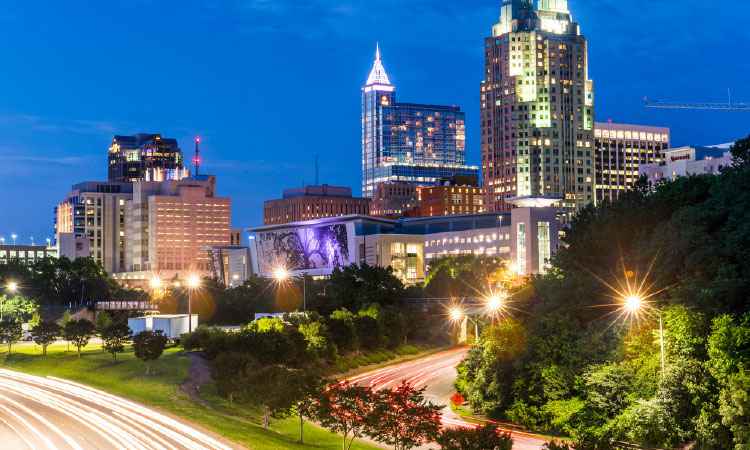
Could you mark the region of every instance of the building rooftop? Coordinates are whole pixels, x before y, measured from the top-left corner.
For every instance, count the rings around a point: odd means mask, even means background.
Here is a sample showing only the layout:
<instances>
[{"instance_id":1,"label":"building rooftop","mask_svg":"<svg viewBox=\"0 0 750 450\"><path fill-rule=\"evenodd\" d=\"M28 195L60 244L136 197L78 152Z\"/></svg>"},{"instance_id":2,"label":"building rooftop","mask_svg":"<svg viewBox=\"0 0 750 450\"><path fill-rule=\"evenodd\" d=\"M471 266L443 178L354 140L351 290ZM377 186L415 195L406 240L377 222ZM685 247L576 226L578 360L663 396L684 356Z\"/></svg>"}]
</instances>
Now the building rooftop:
<instances>
[{"instance_id":1,"label":"building rooftop","mask_svg":"<svg viewBox=\"0 0 750 450\"><path fill-rule=\"evenodd\" d=\"M122 146L135 147L139 147L156 140L166 144L177 145L177 140L173 138L162 138L160 134L138 133L130 136L118 135L114 135L114 142Z\"/></svg>"},{"instance_id":2,"label":"building rooftop","mask_svg":"<svg viewBox=\"0 0 750 450\"><path fill-rule=\"evenodd\" d=\"M332 197L345 198L352 198L352 189L349 187L340 187L334 186L323 185L319 186L306 186L283 190L283 199L305 196Z\"/></svg>"}]
</instances>

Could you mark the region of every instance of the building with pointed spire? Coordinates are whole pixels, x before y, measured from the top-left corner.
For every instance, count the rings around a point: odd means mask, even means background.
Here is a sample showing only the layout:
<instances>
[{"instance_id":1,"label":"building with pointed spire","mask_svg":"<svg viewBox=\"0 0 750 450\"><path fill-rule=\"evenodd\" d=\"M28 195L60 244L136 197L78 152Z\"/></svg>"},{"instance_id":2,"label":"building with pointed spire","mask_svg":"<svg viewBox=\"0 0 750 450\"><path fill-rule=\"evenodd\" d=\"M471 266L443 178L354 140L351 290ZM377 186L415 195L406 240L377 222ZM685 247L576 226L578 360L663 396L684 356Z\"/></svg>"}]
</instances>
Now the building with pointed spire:
<instances>
[{"instance_id":1,"label":"building with pointed spire","mask_svg":"<svg viewBox=\"0 0 750 450\"><path fill-rule=\"evenodd\" d=\"M538 0L536 9L533 0L503 0L500 22L492 28L492 36L484 39L485 71L481 85L482 169L484 210L488 212L507 212L513 205L508 200L516 197L545 196L562 198L558 205L565 221L587 204L596 202L594 131L594 86L588 77L587 42L568 9L567 0Z\"/></svg>"},{"instance_id":2,"label":"building with pointed spire","mask_svg":"<svg viewBox=\"0 0 750 450\"><path fill-rule=\"evenodd\" d=\"M466 141L465 114L459 107L396 102L396 88L385 71L378 46L372 70L362 90L362 196L372 198L378 184L400 182L411 184L420 187L433 185L441 178L455 176L478 176L479 168L466 165L465 148Z\"/></svg>"}]
</instances>

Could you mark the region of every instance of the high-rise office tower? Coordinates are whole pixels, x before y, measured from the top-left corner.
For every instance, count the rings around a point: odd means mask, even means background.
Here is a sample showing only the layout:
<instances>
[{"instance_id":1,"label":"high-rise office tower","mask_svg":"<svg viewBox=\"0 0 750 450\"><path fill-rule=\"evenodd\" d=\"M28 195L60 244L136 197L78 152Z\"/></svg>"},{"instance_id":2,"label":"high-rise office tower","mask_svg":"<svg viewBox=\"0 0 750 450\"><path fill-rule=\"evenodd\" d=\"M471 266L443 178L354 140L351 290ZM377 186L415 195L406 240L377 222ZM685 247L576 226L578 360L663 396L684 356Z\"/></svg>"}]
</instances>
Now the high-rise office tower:
<instances>
[{"instance_id":1,"label":"high-rise office tower","mask_svg":"<svg viewBox=\"0 0 750 450\"><path fill-rule=\"evenodd\" d=\"M662 161L662 152L670 148L670 129L665 127L656 127L626 124L604 123L595 123L596 181L597 201L610 200L616 200L620 193L625 192L638 180L640 167L647 164L658 163Z\"/></svg>"},{"instance_id":2,"label":"high-rise office tower","mask_svg":"<svg viewBox=\"0 0 750 450\"><path fill-rule=\"evenodd\" d=\"M504 0L499 24L493 27L492 37L485 39L485 73L481 88L482 164L485 212L498 212L510 210L508 198L528 196L547 196L564 197L558 205L568 216L589 203L596 202L595 181L595 157L593 145L594 119L594 101L593 82L588 79L587 56L587 42L568 10L566 0L539 0L536 10L532 0Z\"/></svg>"},{"instance_id":3,"label":"high-rise office tower","mask_svg":"<svg viewBox=\"0 0 750 450\"><path fill-rule=\"evenodd\" d=\"M109 149L108 168L108 177L110 182L132 182L146 180L145 174L150 169L179 170L183 169L183 155L176 140L171 138L164 138L159 134L150 134L140 133L130 136L114 136L112 144Z\"/></svg>"},{"instance_id":4,"label":"high-rise office tower","mask_svg":"<svg viewBox=\"0 0 750 450\"><path fill-rule=\"evenodd\" d=\"M438 179L457 175L464 176L478 176L478 167L467 166L465 154L465 114L457 106L441 106L396 102L396 87L391 82L383 66L378 48L372 70L362 92L362 196L372 198L379 183L404 182L420 186L434 185Z\"/></svg>"},{"instance_id":5,"label":"high-rise office tower","mask_svg":"<svg viewBox=\"0 0 750 450\"><path fill-rule=\"evenodd\" d=\"M133 186L132 200L127 201L125 207L125 225L126 231L125 258L126 274L119 274L120 278L131 279L149 279L155 271L170 277L176 275L180 278L188 274L206 274L209 269L208 256L201 248L215 246L229 246L231 241L231 198L216 197L216 178L212 175L203 175L178 180L171 180L160 182L136 182Z\"/></svg>"},{"instance_id":6,"label":"high-rise office tower","mask_svg":"<svg viewBox=\"0 0 750 450\"><path fill-rule=\"evenodd\" d=\"M104 270L110 273L115 273L125 269L125 208L126 202L132 199L133 187L132 183L87 181L74 185L70 193L65 196L62 202L55 207L55 237L64 234L72 234L78 236L84 236L88 239L90 255L94 260L101 263Z\"/></svg>"}]
</instances>

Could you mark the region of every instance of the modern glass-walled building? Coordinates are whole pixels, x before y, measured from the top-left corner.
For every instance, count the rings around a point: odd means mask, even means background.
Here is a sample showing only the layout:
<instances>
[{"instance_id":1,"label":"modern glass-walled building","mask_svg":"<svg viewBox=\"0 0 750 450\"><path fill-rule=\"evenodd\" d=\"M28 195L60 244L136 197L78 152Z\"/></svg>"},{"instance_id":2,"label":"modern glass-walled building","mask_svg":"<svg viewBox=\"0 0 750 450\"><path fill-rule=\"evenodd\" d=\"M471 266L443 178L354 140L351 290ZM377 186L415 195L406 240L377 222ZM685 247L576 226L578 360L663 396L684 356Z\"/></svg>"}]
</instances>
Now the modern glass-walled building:
<instances>
[{"instance_id":1,"label":"modern glass-walled building","mask_svg":"<svg viewBox=\"0 0 750 450\"><path fill-rule=\"evenodd\" d=\"M379 183L404 182L419 186L434 185L438 179L455 175L466 176L478 176L478 167L466 166L465 147L466 142L465 115L459 107L396 102L396 87L391 82L382 64L378 50L372 71L362 91L362 146L363 178L362 185L363 197L372 197Z\"/></svg>"}]
</instances>

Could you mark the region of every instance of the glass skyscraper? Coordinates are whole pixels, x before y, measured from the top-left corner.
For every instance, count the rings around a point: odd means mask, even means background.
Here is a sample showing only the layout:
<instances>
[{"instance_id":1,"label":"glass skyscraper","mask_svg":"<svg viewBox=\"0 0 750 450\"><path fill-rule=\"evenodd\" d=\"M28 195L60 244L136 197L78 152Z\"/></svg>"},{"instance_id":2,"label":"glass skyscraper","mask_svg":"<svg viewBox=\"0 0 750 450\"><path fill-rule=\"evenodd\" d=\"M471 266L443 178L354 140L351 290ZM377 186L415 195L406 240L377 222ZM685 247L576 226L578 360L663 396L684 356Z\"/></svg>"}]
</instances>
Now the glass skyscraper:
<instances>
[{"instance_id":1,"label":"glass skyscraper","mask_svg":"<svg viewBox=\"0 0 750 450\"><path fill-rule=\"evenodd\" d=\"M457 106L443 106L396 102L396 90L383 67L378 48L374 65L366 84L362 89L362 196L372 198L378 183L403 182L420 186L434 185L440 178L454 176L478 176L478 167L467 166L465 154L465 114Z\"/></svg>"},{"instance_id":2,"label":"glass skyscraper","mask_svg":"<svg viewBox=\"0 0 750 450\"><path fill-rule=\"evenodd\" d=\"M587 55L587 42L568 10L567 0L538 0L536 9L533 0L503 0L500 22L493 27L492 36L484 41L485 71L481 85L482 171L484 194L484 210L488 212L508 211L511 207L508 198L528 196L550 196L563 198L558 205L563 212L574 213L587 204L596 202L595 179L594 118L594 85L588 78Z\"/></svg>"}]
</instances>

